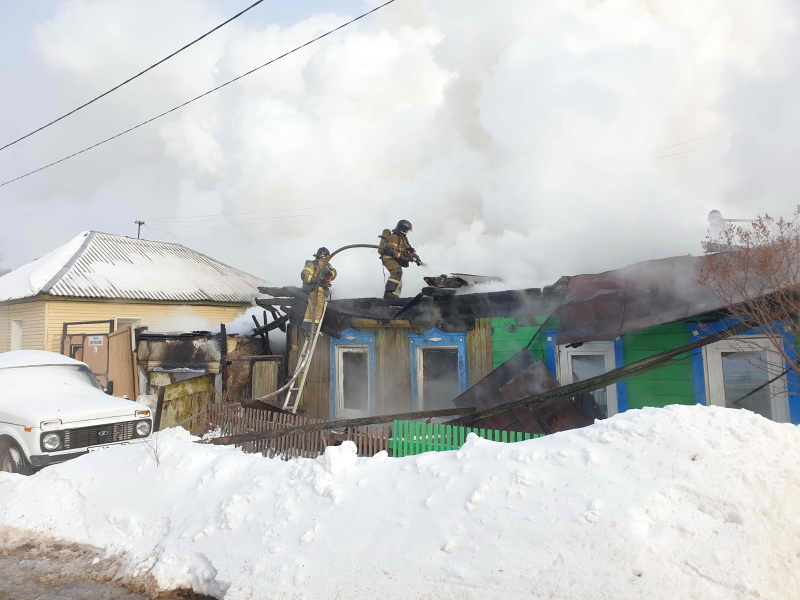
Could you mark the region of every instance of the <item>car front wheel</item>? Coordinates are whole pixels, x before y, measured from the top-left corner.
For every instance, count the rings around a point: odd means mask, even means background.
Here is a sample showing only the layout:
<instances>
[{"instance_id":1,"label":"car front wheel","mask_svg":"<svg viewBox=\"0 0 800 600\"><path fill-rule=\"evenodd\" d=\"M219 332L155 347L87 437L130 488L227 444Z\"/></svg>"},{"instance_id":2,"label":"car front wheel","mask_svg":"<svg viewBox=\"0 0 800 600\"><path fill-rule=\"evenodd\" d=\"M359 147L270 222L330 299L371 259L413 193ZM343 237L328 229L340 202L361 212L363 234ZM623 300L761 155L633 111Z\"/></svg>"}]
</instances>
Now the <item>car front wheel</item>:
<instances>
[{"instance_id":1,"label":"car front wheel","mask_svg":"<svg viewBox=\"0 0 800 600\"><path fill-rule=\"evenodd\" d=\"M14 473L25 475L30 475L32 471L23 455L16 446L12 446L0 443L0 471Z\"/></svg>"}]
</instances>

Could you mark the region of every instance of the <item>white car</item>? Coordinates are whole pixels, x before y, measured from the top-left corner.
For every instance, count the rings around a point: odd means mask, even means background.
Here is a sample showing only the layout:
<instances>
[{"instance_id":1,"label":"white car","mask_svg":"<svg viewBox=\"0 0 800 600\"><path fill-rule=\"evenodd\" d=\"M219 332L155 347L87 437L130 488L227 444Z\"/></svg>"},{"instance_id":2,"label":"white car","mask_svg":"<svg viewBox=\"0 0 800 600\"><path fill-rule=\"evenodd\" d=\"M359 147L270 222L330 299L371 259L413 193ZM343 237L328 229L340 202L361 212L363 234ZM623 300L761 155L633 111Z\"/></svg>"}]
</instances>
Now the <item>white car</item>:
<instances>
[{"instance_id":1,"label":"white car","mask_svg":"<svg viewBox=\"0 0 800 600\"><path fill-rule=\"evenodd\" d=\"M0 471L29 474L37 469L82 455L90 451L109 446L144 441L151 435L153 423L149 407L132 401L107 395L86 364L59 354L41 351L24 350L0 353Z\"/></svg>"}]
</instances>

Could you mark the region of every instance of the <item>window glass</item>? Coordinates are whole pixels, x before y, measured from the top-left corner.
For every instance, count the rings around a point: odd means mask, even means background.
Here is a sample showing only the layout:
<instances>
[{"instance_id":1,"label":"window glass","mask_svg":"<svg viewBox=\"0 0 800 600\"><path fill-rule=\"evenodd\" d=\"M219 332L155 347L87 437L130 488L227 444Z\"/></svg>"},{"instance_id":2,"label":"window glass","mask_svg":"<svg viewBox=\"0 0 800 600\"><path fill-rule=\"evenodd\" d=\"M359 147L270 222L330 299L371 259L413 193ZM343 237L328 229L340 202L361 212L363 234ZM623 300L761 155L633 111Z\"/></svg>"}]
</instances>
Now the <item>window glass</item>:
<instances>
[{"instance_id":1,"label":"window glass","mask_svg":"<svg viewBox=\"0 0 800 600\"><path fill-rule=\"evenodd\" d=\"M458 365L458 348L441 348L431 347L422 349L422 395L425 410L433 410L453 407L452 400L460 394L460 383Z\"/></svg>"},{"instance_id":2,"label":"window glass","mask_svg":"<svg viewBox=\"0 0 800 600\"><path fill-rule=\"evenodd\" d=\"M570 354L573 382L585 380L605 373L605 356L594 354ZM594 400L601 412L607 417L609 413L608 406L608 397L607 388L601 388L588 393Z\"/></svg>"},{"instance_id":3,"label":"window glass","mask_svg":"<svg viewBox=\"0 0 800 600\"><path fill-rule=\"evenodd\" d=\"M353 350L341 348L342 380L341 384L342 394L341 402L344 409L350 410L367 411L369 406L369 387L368 354L367 350Z\"/></svg>"},{"instance_id":4,"label":"window glass","mask_svg":"<svg viewBox=\"0 0 800 600\"><path fill-rule=\"evenodd\" d=\"M769 386L764 385L770 378L767 368L767 355L765 351L748 351L746 352L721 352L722 363L725 405L729 408L742 408L750 410L768 418L773 419Z\"/></svg>"}]
</instances>

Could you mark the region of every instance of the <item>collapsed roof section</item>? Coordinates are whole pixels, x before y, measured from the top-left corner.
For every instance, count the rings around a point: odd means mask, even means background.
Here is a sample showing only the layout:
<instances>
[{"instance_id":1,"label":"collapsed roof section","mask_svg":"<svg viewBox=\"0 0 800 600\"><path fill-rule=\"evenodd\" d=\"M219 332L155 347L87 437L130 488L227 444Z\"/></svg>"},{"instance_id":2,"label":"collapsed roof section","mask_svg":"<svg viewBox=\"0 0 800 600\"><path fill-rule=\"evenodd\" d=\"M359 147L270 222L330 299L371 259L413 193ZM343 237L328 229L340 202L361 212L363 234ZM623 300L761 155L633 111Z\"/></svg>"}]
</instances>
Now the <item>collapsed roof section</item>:
<instances>
[{"instance_id":1,"label":"collapsed roof section","mask_svg":"<svg viewBox=\"0 0 800 600\"><path fill-rule=\"evenodd\" d=\"M722 309L720 302L710 290L698 282L706 260L715 260L715 257L695 257L688 255L636 263L620 269L592 275L578 275L570 278L561 307L561 322L557 339L559 344L566 344L613 339L620 335Z\"/></svg>"},{"instance_id":2,"label":"collapsed roof section","mask_svg":"<svg viewBox=\"0 0 800 600\"><path fill-rule=\"evenodd\" d=\"M417 297L410 299L385 300L380 298L363 298L335 300L330 303L323 328L324 333L335 336L346 327L357 326L355 321L367 319L383 324L402 323L415 327L436 327L443 331L462 331L470 328L471 321L478 318L511 317L523 323L532 321L533 317L554 314L560 318L558 344L566 344L613 339L623 334L720 310L723 306L710 290L698 282L706 260L720 260L714 256L695 257L689 255L641 262L619 269L597 274L585 274L562 278L550 287L455 295L455 290L436 287L435 283L460 277L467 286L470 282L461 274L425 279L429 286ZM267 307L280 306L294 319L301 319L307 297L298 287L277 288L261 286L260 291L275 298L256 300L259 305Z\"/></svg>"},{"instance_id":3,"label":"collapsed roof section","mask_svg":"<svg viewBox=\"0 0 800 600\"><path fill-rule=\"evenodd\" d=\"M443 331L461 331L472 328L471 323L474 319L501 316L515 317L522 321L531 319L534 315L549 314L559 306L563 290L531 288L520 290L441 296L419 296L415 298L390 300L379 298L363 298L334 300L329 304L323 325L323 332L338 338L338 333L348 327L356 327L366 321L373 321L377 324L401 324L411 327L436 327ZM266 308L279 306L295 322L302 321L307 295L298 288L290 286L280 288L260 286L259 291L273 297L256 299L256 303Z\"/></svg>"}]
</instances>

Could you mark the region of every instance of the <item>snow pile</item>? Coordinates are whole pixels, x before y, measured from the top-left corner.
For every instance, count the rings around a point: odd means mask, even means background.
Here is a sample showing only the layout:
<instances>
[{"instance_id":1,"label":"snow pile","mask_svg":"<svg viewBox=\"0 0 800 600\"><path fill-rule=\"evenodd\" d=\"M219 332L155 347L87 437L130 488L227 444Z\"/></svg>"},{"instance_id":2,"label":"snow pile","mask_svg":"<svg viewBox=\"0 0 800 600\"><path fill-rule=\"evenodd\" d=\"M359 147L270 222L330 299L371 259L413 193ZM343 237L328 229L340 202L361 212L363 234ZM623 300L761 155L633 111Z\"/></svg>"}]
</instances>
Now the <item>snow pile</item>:
<instances>
[{"instance_id":1,"label":"snow pile","mask_svg":"<svg viewBox=\"0 0 800 600\"><path fill-rule=\"evenodd\" d=\"M219 447L193 444L184 430L171 430L149 445L128 446L93 454L43 471L29 478L0 473L0 523L72 542L94 544L127 562L129 581L147 579L149 590L187 588L229 600L251 598L485 598L491 595L506 598L800 598L800 436L795 426L773 423L749 412L710 407L675 407L633 410L587 428L515 444L499 444L471 436L461 450L399 459L356 457L351 443L331 448L320 459L282 462Z\"/></svg>"}]
</instances>

